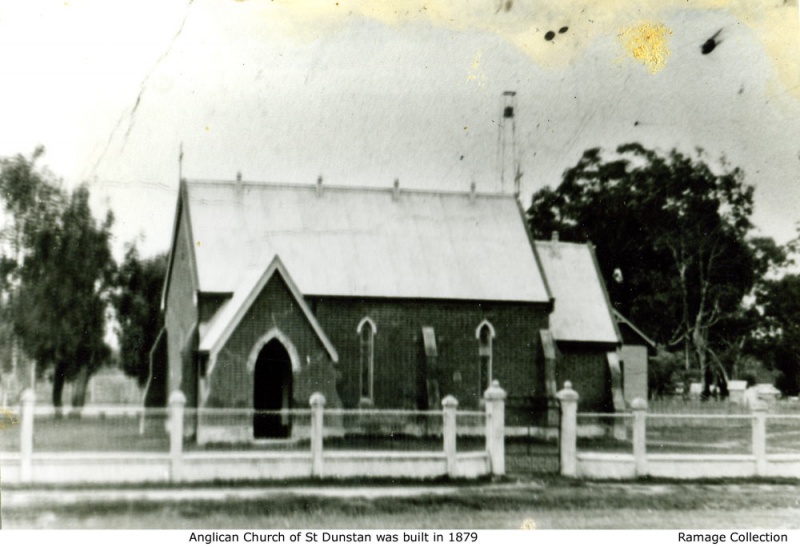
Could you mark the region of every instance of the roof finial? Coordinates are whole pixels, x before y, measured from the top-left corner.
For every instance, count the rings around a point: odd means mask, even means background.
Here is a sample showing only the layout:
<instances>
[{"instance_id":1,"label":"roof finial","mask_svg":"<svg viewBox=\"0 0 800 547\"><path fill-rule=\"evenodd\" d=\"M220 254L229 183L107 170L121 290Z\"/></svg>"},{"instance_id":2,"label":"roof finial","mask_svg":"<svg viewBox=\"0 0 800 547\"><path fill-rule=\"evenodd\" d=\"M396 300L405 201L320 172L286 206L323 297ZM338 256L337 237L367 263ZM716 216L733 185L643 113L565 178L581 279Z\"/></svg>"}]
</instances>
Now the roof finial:
<instances>
[{"instance_id":1,"label":"roof finial","mask_svg":"<svg viewBox=\"0 0 800 547\"><path fill-rule=\"evenodd\" d=\"M476 197L476 182L472 181L470 185L470 201L474 201Z\"/></svg>"},{"instance_id":2,"label":"roof finial","mask_svg":"<svg viewBox=\"0 0 800 547\"><path fill-rule=\"evenodd\" d=\"M323 179L322 175L319 175L317 180L316 187L316 194L317 196L321 196L323 191L322 188Z\"/></svg>"},{"instance_id":3,"label":"roof finial","mask_svg":"<svg viewBox=\"0 0 800 547\"><path fill-rule=\"evenodd\" d=\"M235 189L236 195L236 200L241 200L243 193L242 174L239 170L236 175Z\"/></svg>"},{"instance_id":4,"label":"roof finial","mask_svg":"<svg viewBox=\"0 0 800 547\"><path fill-rule=\"evenodd\" d=\"M184 143L180 142L179 149L179 155L178 159L179 167L179 182L183 180L182 170L183 160L183 144Z\"/></svg>"},{"instance_id":5,"label":"roof finial","mask_svg":"<svg viewBox=\"0 0 800 547\"><path fill-rule=\"evenodd\" d=\"M395 177L393 188L393 199L395 200L399 199L400 191L399 183L399 179Z\"/></svg>"}]
</instances>

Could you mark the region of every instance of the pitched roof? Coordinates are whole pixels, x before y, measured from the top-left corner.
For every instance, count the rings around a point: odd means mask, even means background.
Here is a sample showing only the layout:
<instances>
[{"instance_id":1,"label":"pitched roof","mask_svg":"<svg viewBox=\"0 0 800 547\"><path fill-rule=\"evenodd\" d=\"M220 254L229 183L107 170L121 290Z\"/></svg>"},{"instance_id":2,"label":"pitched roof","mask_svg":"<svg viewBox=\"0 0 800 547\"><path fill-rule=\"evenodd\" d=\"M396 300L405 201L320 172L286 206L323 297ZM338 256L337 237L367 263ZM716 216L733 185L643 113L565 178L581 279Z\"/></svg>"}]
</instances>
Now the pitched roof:
<instances>
[{"instance_id":1,"label":"pitched roof","mask_svg":"<svg viewBox=\"0 0 800 547\"><path fill-rule=\"evenodd\" d=\"M392 189L323 187L320 194L314 185L288 185L239 182L186 182L185 198L191 224L200 292L235 292L248 272L261 271L279 254L303 295L454 299L501 301L547 302L551 299L536 261L516 199L508 195L469 194L403 190L395 197Z\"/></svg>"},{"instance_id":2,"label":"pitched roof","mask_svg":"<svg viewBox=\"0 0 800 547\"><path fill-rule=\"evenodd\" d=\"M618 344L621 338L612 315L610 303L592 250L591 245L552 241L536 241L535 245L544 271L555 300L554 310L550 317L550 328L556 341L612 343Z\"/></svg>"},{"instance_id":3,"label":"pitched roof","mask_svg":"<svg viewBox=\"0 0 800 547\"><path fill-rule=\"evenodd\" d=\"M333 362L338 362L338 355L335 349L303 298L279 257L276 255L264 271L250 270L241 278L240 285L235 289L231 298L225 302L209 321L200 325L200 334L199 351L209 351L213 360L248 311L268 282L275 275L280 275L317 336L327 351Z\"/></svg>"}]
</instances>

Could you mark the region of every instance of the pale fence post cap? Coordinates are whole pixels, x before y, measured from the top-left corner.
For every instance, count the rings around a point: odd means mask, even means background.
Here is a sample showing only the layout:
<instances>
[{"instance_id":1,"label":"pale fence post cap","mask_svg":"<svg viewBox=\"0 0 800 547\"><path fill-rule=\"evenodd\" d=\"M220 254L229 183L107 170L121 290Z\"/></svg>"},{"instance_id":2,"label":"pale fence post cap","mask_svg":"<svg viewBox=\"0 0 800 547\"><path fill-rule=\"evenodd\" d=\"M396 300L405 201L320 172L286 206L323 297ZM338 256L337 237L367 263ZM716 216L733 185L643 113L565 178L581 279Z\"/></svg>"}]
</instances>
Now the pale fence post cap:
<instances>
[{"instance_id":1,"label":"pale fence post cap","mask_svg":"<svg viewBox=\"0 0 800 547\"><path fill-rule=\"evenodd\" d=\"M309 402L310 406L315 407L321 407L326 405L326 399L323 394L319 392L316 392L311 395Z\"/></svg>"},{"instance_id":2,"label":"pale fence post cap","mask_svg":"<svg viewBox=\"0 0 800 547\"><path fill-rule=\"evenodd\" d=\"M564 381L564 388L556 393L556 397L563 402L573 402L578 401L579 397L578 393L572 389L572 383L569 381Z\"/></svg>"},{"instance_id":3,"label":"pale fence post cap","mask_svg":"<svg viewBox=\"0 0 800 547\"><path fill-rule=\"evenodd\" d=\"M186 401L186 398L182 391L178 390L174 390L170 395L169 400L169 405L185 405Z\"/></svg>"},{"instance_id":4,"label":"pale fence post cap","mask_svg":"<svg viewBox=\"0 0 800 547\"><path fill-rule=\"evenodd\" d=\"M484 393L484 398L487 400L504 400L506 397L506 391L501 388L498 380L493 380L490 385L488 389Z\"/></svg>"},{"instance_id":5,"label":"pale fence post cap","mask_svg":"<svg viewBox=\"0 0 800 547\"><path fill-rule=\"evenodd\" d=\"M21 396L21 400L23 403L30 402L35 402L36 398L36 396L34 390L30 388L26 388L22 393Z\"/></svg>"},{"instance_id":6,"label":"pale fence post cap","mask_svg":"<svg viewBox=\"0 0 800 547\"><path fill-rule=\"evenodd\" d=\"M452 395L448 395L443 398L443 399L441 403L443 407L448 408L454 408L458 406L458 400Z\"/></svg>"},{"instance_id":7,"label":"pale fence post cap","mask_svg":"<svg viewBox=\"0 0 800 547\"><path fill-rule=\"evenodd\" d=\"M648 406L646 401L640 397L636 397L630 402L631 409L635 411L639 411L646 410Z\"/></svg>"}]
</instances>

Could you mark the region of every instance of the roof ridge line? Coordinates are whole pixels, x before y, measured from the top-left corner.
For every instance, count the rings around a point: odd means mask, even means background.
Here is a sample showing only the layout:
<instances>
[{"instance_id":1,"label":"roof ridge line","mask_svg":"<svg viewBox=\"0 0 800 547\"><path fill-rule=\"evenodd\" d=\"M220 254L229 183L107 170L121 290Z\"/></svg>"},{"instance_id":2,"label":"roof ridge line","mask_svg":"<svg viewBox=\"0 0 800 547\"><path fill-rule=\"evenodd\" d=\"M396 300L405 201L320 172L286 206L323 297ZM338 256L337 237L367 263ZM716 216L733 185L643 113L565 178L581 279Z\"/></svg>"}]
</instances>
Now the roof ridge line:
<instances>
[{"instance_id":1,"label":"roof ridge line","mask_svg":"<svg viewBox=\"0 0 800 547\"><path fill-rule=\"evenodd\" d=\"M316 189L316 183L304 183L257 181L241 181L221 179L185 179L188 185L200 184L205 185L234 186L239 185L253 187L264 187L290 189ZM432 189L408 187L400 187L400 194L412 193L417 194L465 196L469 197L472 192L468 189L463 191L457 190ZM361 191L393 193L394 187L345 185L323 185L323 191L333 190L338 191ZM474 197L485 198L507 198L516 199L515 195L499 192L476 192Z\"/></svg>"}]
</instances>

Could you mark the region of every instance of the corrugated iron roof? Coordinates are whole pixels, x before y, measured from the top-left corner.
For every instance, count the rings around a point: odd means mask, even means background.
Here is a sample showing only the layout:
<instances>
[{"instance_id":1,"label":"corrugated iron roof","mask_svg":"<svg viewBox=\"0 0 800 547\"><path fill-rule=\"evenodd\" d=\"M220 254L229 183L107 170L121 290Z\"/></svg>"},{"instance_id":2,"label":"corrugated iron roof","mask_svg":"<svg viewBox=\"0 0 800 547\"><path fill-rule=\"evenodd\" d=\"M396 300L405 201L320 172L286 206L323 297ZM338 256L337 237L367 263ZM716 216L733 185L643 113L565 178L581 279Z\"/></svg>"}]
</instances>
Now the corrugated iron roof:
<instances>
[{"instance_id":1,"label":"corrugated iron roof","mask_svg":"<svg viewBox=\"0 0 800 547\"><path fill-rule=\"evenodd\" d=\"M605 290L593 256L593 252L589 245L551 241L536 241L535 245L551 291L555 299L555 308L550 317L550 329L557 341L619 343L620 341Z\"/></svg>"},{"instance_id":2,"label":"corrugated iron roof","mask_svg":"<svg viewBox=\"0 0 800 547\"><path fill-rule=\"evenodd\" d=\"M508 195L479 195L402 190L395 200L392 189L323 187L320 195L315 186L233 182L186 182L188 205L201 292L237 292L247 272L263 270L278 254L303 294L310 295L548 302L549 296L542 279L515 198Z\"/></svg>"}]
</instances>

